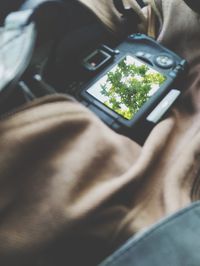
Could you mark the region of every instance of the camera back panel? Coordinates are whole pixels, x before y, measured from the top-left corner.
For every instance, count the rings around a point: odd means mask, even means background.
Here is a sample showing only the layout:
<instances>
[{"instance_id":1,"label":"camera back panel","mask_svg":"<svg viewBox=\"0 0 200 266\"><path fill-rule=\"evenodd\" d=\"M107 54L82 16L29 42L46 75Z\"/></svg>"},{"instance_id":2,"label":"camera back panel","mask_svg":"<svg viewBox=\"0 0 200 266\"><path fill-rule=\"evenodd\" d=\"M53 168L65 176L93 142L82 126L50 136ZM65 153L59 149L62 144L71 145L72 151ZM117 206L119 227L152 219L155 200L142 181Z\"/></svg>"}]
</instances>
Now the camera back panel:
<instances>
[{"instance_id":1,"label":"camera back panel","mask_svg":"<svg viewBox=\"0 0 200 266\"><path fill-rule=\"evenodd\" d=\"M143 34L132 34L127 37L125 41L121 42L118 46L111 48L105 45L101 45L96 49L90 50L71 58L62 70L66 74L60 75L64 92L73 96L80 102L86 106L98 116L110 127L114 130L131 138L142 144L145 140L153 126L158 122L169 109L181 93L181 85L187 66L186 61L151 38Z\"/></svg>"}]
</instances>

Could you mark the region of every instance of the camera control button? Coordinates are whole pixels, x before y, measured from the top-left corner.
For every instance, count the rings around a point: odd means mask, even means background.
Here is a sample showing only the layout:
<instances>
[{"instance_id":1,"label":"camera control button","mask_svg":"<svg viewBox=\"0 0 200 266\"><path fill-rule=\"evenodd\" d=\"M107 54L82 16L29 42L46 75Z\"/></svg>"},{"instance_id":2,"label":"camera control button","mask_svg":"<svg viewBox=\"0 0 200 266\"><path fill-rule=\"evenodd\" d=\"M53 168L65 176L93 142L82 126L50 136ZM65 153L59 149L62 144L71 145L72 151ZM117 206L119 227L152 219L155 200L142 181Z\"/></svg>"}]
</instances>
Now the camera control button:
<instances>
[{"instance_id":1,"label":"camera control button","mask_svg":"<svg viewBox=\"0 0 200 266\"><path fill-rule=\"evenodd\" d=\"M149 53L145 53L144 57L147 59L150 59L152 56L153 55Z\"/></svg>"},{"instance_id":2,"label":"camera control button","mask_svg":"<svg viewBox=\"0 0 200 266\"><path fill-rule=\"evenodd\" d=\"M181 92L180 91L176 89L172 89L164 98L155 108L148 116L146 119L148 121L153 123L157 123L162 117L166 112L172 105L179 96Z\"/></svg>"},{"instance_id":3,"label":"camera control button","mask_svg":"<svg viewBox=\"0 0 200 266\"><path fill-rule=\"evenodd\" d=\"M172 71L169 73L169 76L173 78L173 79L176 78L177 74L176 72Z\"/></svg>"},{"instance_id":4,"label":"camera control button","mask_svg":"<svg viewBox=\"0 0 200 266\"><path fill-rule=\"evenodd\" d=\"M136 54L137 57L143 59L149 59L147 60L151 59L152 55L152 54L141 51L138 51Z\"/></svg>"},{"instance_id":5,"label":"camera control button","mask_svg":"<svg viewBox=\"0 0 200 266\"><path fill-rule=\"evenodd\" d=\"M145 52L141 51L138 51L136 54L137 57L144 57L145 56Z\"/></svg>"},{"instance_id":6,"label":"camera control button","mask_svg":"<svg viewBox=\"0 0 200 266\"><path fill-rule=\"evenodd\" d=\"M159 67L166 68L171 68L173 66L174 62L174 61L170 56L166 55L160 55L156 57L155 62Z\"/></svg>"}]
</instances>

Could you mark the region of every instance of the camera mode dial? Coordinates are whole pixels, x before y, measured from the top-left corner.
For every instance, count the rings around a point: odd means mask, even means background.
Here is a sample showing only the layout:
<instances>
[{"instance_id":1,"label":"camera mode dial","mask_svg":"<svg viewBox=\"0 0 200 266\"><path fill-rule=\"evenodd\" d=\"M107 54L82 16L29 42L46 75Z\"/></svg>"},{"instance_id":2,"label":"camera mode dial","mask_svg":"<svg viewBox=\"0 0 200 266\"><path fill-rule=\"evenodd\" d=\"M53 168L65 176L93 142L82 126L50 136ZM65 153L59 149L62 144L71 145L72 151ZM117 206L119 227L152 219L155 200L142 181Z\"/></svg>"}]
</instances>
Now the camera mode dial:
<instances>
[{"instance_id":1,"label":"camera mode dial","mask_svg":"<svg viewBox=\"0 0 200 266\"><path fill-rule=\"evenodd\" d=\"M159 67L164 68L170 68L174 65L174 61L170 56L166 55L158 55L155 60L155 62Z\"/></svg>"}]
</instances>

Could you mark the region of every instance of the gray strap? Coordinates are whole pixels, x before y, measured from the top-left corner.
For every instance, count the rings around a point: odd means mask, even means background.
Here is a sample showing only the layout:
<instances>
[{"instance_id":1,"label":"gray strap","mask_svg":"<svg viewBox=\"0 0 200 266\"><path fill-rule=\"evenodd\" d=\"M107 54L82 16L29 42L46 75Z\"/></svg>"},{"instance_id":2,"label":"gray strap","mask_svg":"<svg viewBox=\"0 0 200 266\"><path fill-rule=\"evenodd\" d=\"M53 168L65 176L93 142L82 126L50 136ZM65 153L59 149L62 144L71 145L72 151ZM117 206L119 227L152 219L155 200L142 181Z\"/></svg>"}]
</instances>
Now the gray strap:
<instances>
[{"instance_id":1,"label":"gray strap","mask_svg":"<svg viewBox=\"0 0 200 266\"><path fill-rule=\"evenodd\" d=\"M144 233L132 238L123 246L105 261L100 264L100 266L172 266L199 266L200 264L200 202L198 202L193 204L172 216L162 221Z\"/></svg>"}]
</instances>

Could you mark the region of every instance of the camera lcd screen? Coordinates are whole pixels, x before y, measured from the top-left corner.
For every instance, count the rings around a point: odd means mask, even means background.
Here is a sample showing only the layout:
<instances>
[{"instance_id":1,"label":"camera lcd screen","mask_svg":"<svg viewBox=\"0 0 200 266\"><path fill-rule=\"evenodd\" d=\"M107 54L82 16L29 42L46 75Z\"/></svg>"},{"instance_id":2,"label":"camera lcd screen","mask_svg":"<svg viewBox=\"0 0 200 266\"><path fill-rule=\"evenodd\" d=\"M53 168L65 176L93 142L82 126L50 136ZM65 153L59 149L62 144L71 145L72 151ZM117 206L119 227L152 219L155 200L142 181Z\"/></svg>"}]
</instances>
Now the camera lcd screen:
<instances>
[{"instance_id":1,"label":"camera lcd screen","mask_svg":"<svg viewBox=\"0 0 200 266\"><path fill-rule=\"evenodd\" d=\"M112 110L120 115L127 120L131 120L138 111L142 106L160 87L165 81L166 77L162 74L152 68L148 65L136 58L130 55L127 55L119 61L109 72L102 77L93 85L86 91L99 101Z\"/></svg>"}]
</instances>

